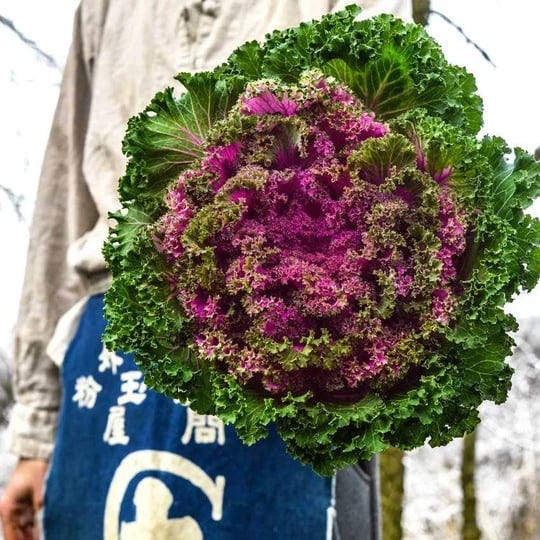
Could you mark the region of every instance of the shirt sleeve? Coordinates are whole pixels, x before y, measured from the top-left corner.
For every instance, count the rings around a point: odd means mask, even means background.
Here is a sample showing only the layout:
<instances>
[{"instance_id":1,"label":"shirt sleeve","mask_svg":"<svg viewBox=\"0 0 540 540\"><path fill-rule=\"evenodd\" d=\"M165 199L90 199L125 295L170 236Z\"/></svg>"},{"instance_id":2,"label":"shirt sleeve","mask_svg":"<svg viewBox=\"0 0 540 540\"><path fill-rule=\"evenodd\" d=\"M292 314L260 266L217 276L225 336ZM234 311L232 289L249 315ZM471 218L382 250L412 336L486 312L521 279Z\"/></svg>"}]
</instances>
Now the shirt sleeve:
<instances>
[{"instance_id":1,"label":"shirt sleeve","mask_svg":"<svg viewBox=\"0 0 540 540\"><path fill-rule=\"evenodd\" d=\"M85 48L80 9L76 12L72 45L67 59L58 102L44 158L31 228L26 269L15 335L13 377L16 404L10 421L10 450L19 455L28 458L48 459L52 451L61 392L58 369L46 355L46 348L59 318L65 311L85 295L87 288L86 277L67 264L67 251L70 244L95 225L98 214L82 172L83 151L91 98L91 58L85 58Z\"/></svg>"}]
</instances>

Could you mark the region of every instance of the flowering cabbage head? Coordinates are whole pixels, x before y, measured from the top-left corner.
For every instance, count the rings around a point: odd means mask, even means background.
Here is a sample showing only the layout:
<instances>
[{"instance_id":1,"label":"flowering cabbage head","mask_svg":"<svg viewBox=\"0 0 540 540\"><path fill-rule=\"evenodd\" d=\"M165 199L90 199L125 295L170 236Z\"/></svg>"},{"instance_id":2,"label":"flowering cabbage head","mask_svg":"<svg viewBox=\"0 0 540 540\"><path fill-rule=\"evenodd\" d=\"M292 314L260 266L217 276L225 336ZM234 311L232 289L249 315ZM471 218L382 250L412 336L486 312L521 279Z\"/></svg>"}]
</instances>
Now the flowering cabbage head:
<instances>
[{"instance_id":1,"label":"flowering cabbage head","mask_svg":"<svg viewBox=\"0 0 540 540\"><path fill-rule=\"evenodd\" d=\"M234 425L247 444L264 437L268 424L274 423L290 452L324 474L393 445L408 449L425 443L442 444L473 429L478 420L477 406L484 400L504 401L512 372L504 361L513 343L507 332L516 328L513 318L502 311L503 304L520 288L532 288L540 273L540 226L522 211L540 191L539 166L519 148L511 165L504 157L508 150L501 138L475 138L481 122L481 105L471 75L445 62L437 45L420 28L386 16L355 23L356 7L318 21L271 35L264 44L246 43L214 72L178 76L188 91L177 99L169 89L159 94L143 113L131 120L124 147L130 163L119 188L124 208L104 250L115 279L107 297L107 339L111 347L134 351L150 385L205 414L216 414Z\"/></svg>"}]
</instances>

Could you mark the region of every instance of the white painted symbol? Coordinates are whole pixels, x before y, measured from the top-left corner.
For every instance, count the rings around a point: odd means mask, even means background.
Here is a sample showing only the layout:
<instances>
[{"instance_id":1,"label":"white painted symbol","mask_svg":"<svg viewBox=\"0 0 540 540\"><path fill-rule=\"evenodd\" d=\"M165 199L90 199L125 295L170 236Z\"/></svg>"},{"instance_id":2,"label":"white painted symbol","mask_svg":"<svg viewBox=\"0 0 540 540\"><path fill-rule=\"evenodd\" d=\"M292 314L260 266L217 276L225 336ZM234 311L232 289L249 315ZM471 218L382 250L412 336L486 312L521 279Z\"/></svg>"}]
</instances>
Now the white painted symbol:
<instances>
[{"instance_id":1,"label":"white painted symbol","mask_svg":"<svg viewBox=\"0 0 540 540\"><path fill-rule=\"evenodd\" d=\"M142 373L139 371L129 371L127 372L121 373L120 377L123 382L121 385L121 389L122 395L119 396L117 401L118 405L125 405L129 403L140 405L146 398L146 393L147 387L142 380Z\"/></svg>"},{"instance_id":2,"label":"white painted symbol","mask_svg":"<svg viewBox=\"0 0 540 540\"><path fill-rule=\"evenodd\" d=\"M110 369L113 375L116 375L118 367L120 367L123 363L123 358L115 353L108 350L104 345L100 354L98 357L99 362L98 371L100 372L104 372L109 369Z\"/></svg>"},{"instance_id":3,"label":"white painted symbol","mask_svg":"<svg viewBox=\"0 0 540 540\"><path fill-rule=\"evenodd\" d=\"M213 521L220 521L222 518L225 478L220 475L213 480L198 465L183 457L166 451L142 450L132 453L124 458L116 470L110 485L106 501L103 534L104 540L196 540L203 540L203 534L195 519L190 516L174 519L168 519L168 512L174 500L173 495L163 482L155 478L147 477L141 480L135 489L134 500L136 514L134 522L120 522L120 511L125 494L134 478L144 472L160 471L169 473L186 479L206 495L211 504Z\"/></svg>"},{"instance_id":4,"label":"white painted symbol","mask_svg":"<svg viewBox=\"0 0 540 540\"><path fill-rule=\"evenodd\" d=\"M174 539L197 540L203 540L203 534L197 522L190 516L173 519L168 519L168 512L174 501L173 495L163 482L155 478L147 477L138 484L134 496L134 504L136 509L134 522L121 522L120 540L169 540Z\"/></svg>"},{"instance_id":5,"label":"white painted symbol","mask_svg":"<svg viewBox=\"0 0 540 540\"><path fill-rule=\"evenodd\" d=\"M185 445L189 443L193 437L195 444L218 444L222 446L225 444L225 427L223 423L218 417L210 415L201 415L193 411L189 408L186 408L187 418L185 431L180 441Z\"/></svg>"},{"instance_id":6,"label":"white painted symbol","mask_svg":"<svg viewBox=\"0 0 540 540\"><path fill-rule=\"evenodd\" d=\"M110 406L106 427L103 436L103 440L110 445L125 445L129 443L129 436L126 435L125 428L125 406Z\"/></svg>"},{"instance_id":7,"label":"white painted symbol","mask_svg":"<svg viewBox=\"0 0 540 540\"><path fill-rule=\"evenodd\" d=\"M90 375L88 376L82 376L77 378L75 385L75 392L72 398L73 401L77 402L79 408L85 408L92 409L96 403L98 393L102 390L102 386Z\"/></svg>"}]
</instances>

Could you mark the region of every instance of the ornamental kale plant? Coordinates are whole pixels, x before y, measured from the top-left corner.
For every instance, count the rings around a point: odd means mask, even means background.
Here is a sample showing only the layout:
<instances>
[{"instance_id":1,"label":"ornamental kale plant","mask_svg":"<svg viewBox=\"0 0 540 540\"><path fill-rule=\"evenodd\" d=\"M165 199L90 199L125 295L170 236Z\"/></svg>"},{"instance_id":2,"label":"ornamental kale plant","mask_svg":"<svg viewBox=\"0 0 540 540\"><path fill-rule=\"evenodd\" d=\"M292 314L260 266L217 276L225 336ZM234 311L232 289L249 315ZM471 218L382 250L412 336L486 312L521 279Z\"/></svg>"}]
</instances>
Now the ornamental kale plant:
<instances>
[{"instance_id":1,"label":"ornamental kale plant","mask_svg":"<svg viewBox=\"0 0 540 540\"><path fill-rule=\"evenodd\" d=\"M265 43L248 42L213 72L177 75L188 91L177 99L170 88L157 95L145 111L130 121L123 148L129 159L126 174L120 181L121 210L104 251L115 280L107 296L107 344L113 348L134 351L149 385L205 414L214 414L233 424L248 445L265 436L269 424L273 422L291 454L324 474L393 445L407 450L425 443L441 445L475 427L482 400L504 401L510 384L511 370L504 361L513 343L507 332L517 329L515 320L501 309L517 290L532 288L540 276L540 223L523 212L540 190L540 165L518 148L511 162L503 139L476 136L483 118L473 76L446 62L437 44L420 28L385 15L356 23L356 6L318 21L270 34Z\"/></svg>"}]
</instances>

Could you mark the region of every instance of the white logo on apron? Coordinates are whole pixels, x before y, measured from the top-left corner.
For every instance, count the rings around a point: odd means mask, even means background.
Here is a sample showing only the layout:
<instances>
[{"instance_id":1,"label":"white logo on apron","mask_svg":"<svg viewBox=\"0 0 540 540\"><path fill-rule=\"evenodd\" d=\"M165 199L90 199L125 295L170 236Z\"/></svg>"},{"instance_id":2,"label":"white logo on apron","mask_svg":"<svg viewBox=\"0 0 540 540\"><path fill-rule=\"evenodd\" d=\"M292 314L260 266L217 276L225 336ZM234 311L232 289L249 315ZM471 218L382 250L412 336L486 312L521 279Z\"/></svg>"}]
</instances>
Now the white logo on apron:
<instances>
[{"instance_id":1,"label":"white logo on apron","mask_svg":"<svg viewBox=\"0 0 540 540\"><path fill-rule=\"evenodd\" d=\"M120 510L124 495L132 479L142 472L160 471L170 473L184 478L203 491L211 503L213 520L219 521L222 517L225 478L219 474L214 481L198 466L189 460L179 455L163 451L144 450L135 452L125 457L116 470L110 485L106 502L104 524L104 540L168 540L172 538L176 540L203 540L203 534L197 522L190 516L174 519L168 519L168 511L174 500L173 494L160 480L150 477L145 478L139 482L135 491L134 502L136 509L135 521L119 523Z\"/></svg>"}]
</instances>

